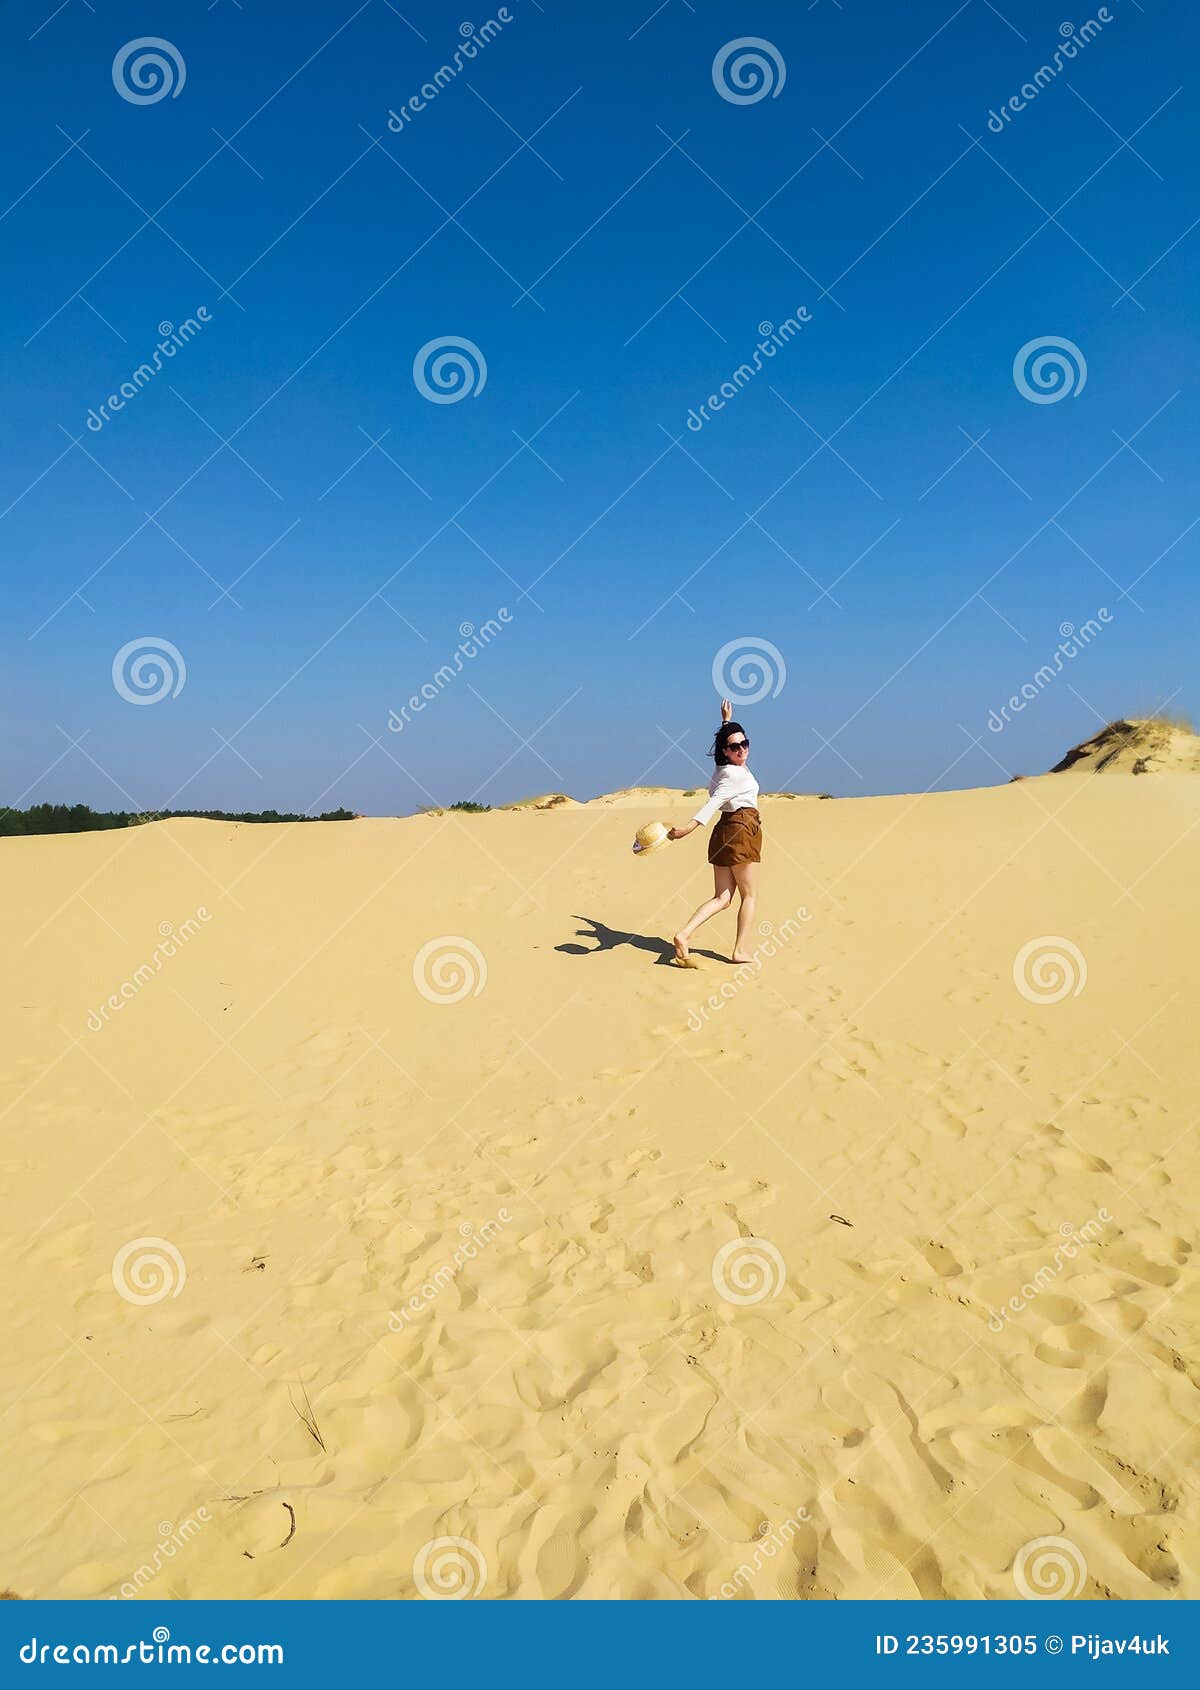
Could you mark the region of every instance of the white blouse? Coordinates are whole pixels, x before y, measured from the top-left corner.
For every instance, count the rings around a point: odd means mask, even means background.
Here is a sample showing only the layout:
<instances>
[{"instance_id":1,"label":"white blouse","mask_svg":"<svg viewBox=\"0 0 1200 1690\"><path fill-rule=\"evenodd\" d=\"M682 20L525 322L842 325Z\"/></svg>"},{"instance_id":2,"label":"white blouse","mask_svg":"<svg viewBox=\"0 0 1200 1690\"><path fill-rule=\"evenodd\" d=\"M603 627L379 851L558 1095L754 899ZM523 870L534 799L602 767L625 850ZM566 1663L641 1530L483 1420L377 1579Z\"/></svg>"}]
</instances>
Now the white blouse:
<instances>
[{"instance_id":1,"label":"white blouse","mask_svg":"<svg viewBox=\"0 0 1200 1690\"><path fill-rule=\"evenodd\" d=\"M719 809L727 813L749 807L757 808L759 793L759 784L748 768L725 765L716 768L709 785L709 798L694 815L693 820L702 825L706 824Z\"/></svg>"}]
</instances>

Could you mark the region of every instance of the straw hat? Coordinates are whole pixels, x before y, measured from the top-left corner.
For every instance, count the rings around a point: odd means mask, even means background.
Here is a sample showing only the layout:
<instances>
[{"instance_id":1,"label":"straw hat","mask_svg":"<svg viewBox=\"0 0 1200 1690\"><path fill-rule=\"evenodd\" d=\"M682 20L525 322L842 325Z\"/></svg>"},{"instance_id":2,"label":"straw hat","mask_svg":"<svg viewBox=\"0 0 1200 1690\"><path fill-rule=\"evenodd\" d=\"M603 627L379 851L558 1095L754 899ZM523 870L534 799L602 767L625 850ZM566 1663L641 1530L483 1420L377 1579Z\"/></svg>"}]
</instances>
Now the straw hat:
<instances>
[{"instance_id":1,"label":"straw hat","mask_svg":"<svg viewBox=\"0 0 1200 1690\"><path fill-rule=\"evenodd\" d=\"M668 831L664 823L656 821L645 825L637 831L632 849L636 854L643 855L653 854L668 843Z\"/></svg>"}]
</instances>

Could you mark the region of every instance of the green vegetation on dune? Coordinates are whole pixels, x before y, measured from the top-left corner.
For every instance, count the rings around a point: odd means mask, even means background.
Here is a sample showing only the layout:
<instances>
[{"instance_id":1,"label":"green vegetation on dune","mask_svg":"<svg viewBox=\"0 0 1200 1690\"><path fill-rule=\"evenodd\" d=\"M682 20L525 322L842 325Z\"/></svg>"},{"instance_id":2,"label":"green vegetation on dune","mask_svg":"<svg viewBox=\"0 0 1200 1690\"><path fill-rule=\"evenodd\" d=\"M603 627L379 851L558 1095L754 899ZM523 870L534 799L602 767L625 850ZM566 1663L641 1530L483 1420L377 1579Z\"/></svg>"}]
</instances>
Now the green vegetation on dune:
<instances>
[{"instance_id":1,"label":"green vegetation on dune","mask_svg":"<svg viewBox=\"0 0 1200 1690\"><path fill-rule=\"evenodd\" d=\"M21 811L0 806L0 837L72 833L109 830L175 818L191 818L249 823L273 823L319 821L345 821L355 819L355 813L345 809L327 812L315 817L274 811L233 813L220 811L175 810L142 813L124 812L95 812L88 805L40 804Z\"/></svg>"}]
</instances>

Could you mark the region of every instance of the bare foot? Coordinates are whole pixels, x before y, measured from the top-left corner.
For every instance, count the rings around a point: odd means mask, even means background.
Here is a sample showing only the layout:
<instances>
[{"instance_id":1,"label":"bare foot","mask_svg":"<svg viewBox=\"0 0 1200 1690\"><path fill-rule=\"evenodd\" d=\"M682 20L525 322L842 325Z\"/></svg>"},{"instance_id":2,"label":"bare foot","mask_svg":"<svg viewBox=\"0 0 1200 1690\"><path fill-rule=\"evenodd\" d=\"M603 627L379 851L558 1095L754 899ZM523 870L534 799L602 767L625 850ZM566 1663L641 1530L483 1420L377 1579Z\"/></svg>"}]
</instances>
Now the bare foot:
<instances>
[{"instance_id":1,"label":"bare foot","mask_svg":"<svg viewBox=\"0 0 1200 1690\"><path fill-rule=\"evenodd\" d=\"M753 962L754 960L753 955L741 953L735 950L732 957L732 962L736 965L741 965Z\"/></svg>"},{"instance_id":2,"label":"bare foot","mask_svg":"<svg viewBox=\"0 0 1200 1690\"><path fill-rule=\"evenodd\" d=\"M696 968L697 964L691 957L687 941L681 934L677 934L672 937L675 953L673 960L675 965L684 968Z\"/></svg>"}]
</instances>

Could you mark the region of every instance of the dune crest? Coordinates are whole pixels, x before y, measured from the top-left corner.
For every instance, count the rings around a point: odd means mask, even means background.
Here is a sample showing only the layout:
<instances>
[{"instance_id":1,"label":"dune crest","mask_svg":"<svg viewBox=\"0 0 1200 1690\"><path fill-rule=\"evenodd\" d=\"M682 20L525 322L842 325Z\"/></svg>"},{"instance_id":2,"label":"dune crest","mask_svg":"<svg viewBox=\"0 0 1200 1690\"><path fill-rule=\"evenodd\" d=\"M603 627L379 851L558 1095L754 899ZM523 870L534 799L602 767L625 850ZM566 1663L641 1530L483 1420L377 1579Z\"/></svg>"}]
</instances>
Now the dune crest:
<instances>
[{"instance_id":1,"label":"dune crest","mask_svg":"<svg viewBox=\"0 0 1200 1690\"><path fill-rule=\"evenodd\" d=\"M1107 724L1100 732L1069 750L1050 772L1109 773L1137 774L1167 772L1200 773L1200 737L1189 726L1160 717L1119 719Z\"/></svg>"},{"instance_id":2,"label":"dune crest","mask_svg":"<svg viewBox=\"0 0 1200 1690\"><path fill-rule=\"evenodd\" d=\"M707 781L685 789L651 785L635 786L604 793L582 802L564 794L546 794L521 800L501 808L512 810L523 809L541 810L582 808L593 809L644 808L651 805L697 805L707 793ZM763 792L760 797L764 801L813 799L831 797L826 793Z\"/></svg>"},{"instance_id":3,"label":"dune crest","mask_svg":"<svg viewBox=\"0 0 1200 1690\"><path fill-rule=\"evenodd\" d=\"M564 793L547 793L527 798L502 807L507 810L529 810L542 811L566 809L575 809L581 807L579 801Z\"/></svg>"}]
</instances>

